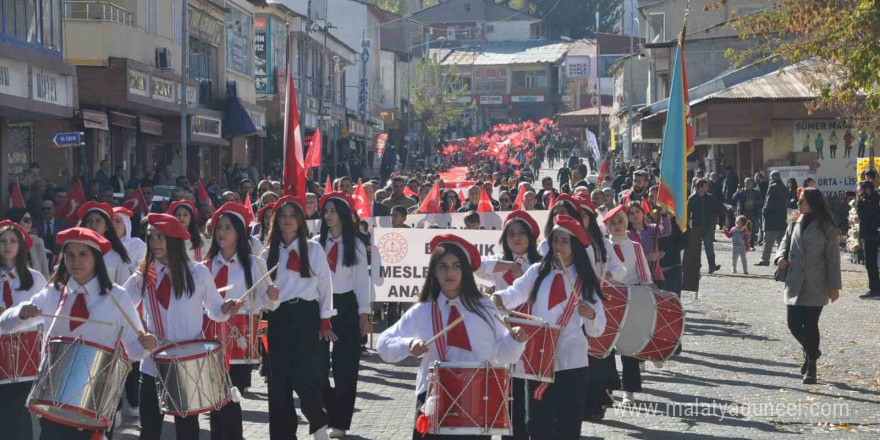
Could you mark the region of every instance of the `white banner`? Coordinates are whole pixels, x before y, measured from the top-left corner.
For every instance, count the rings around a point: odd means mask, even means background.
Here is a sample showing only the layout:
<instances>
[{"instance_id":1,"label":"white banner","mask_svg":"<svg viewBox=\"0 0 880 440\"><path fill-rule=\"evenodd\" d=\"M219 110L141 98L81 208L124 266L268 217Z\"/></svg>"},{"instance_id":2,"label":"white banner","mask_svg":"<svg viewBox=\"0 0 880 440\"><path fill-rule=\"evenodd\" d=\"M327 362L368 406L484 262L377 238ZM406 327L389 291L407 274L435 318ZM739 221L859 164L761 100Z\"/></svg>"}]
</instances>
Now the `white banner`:
<instances>
[{"instance_id":1,"label":"white banner","mask_svg":"<svg viewBox=\"0 0 880 440\"><path fill-rule=\"evenodd\" d=\"M465 230L464 217L467 213L450 213L448 214L408 214L405 224L411 228L422 229L452 229ZM485 213L480 213L481 222L480 229L485 230L495 230L499 231L503 229L503 221L510 212L489 212ZM543 228L546 223L549 211L545 210L540 210L536 211L528 211L538 224L541 229L541 233L538 241L540 242L543 237ZM391 228L391 218L387 216L373 217L370 223L372 228Z\"/></svg>"},{"instance_id":2,"label":"white banner","mask_svg":"<svg viewBox=\"0 0 880 440\"><path fill-rule=\"evenodd\" d=\"M416 302L425 283L430 259L429 244L432 238L443 231L410 228L375 228L373 232L373 243L371 274L375 295L374 302ZM486 231L466 230L454 232L459 236L477 246L483 258L504 252L499 244L501 231ZM476 277L481 292L492 286L490 281Z\"/></svg>"},{"instance_id":3,"label":"white banner","mask_svg":"<svg viewBox=\"0 0 880 440\"><path fill-rule=\"evenodd\" d=\"M597 139L594 133L587 129L585 132L587 140L588 146L593 155L596 160L600 160L601 156L597 142Z\"/></svg>"}]
</instances>

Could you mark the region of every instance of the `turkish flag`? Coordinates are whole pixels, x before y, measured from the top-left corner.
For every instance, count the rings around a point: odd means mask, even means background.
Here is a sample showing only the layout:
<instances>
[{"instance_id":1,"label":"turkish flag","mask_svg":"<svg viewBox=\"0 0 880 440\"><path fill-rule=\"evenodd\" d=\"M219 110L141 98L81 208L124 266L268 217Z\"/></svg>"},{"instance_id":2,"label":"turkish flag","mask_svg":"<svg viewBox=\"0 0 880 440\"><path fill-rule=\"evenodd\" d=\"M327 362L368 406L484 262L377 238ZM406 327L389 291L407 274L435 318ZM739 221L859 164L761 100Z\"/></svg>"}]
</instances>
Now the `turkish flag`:
<instances>
[{"instance_id":1,"label":"turkish flag","mask_svg":"<svg viewBox=\"0 0 880 440\"><path fill-rule=\"evenodd\" d=\"M412 196L418 197L418 193L417 193L413 191L407 186L405 186L404 189L404 195L407 197L414 197Z\"/></svg>"},{"instance_id":2,"label":"turkish flag","mask_svg":"<svg viewBox=\"0 0 880 440\"><path fill-rule=\"evenodd\" d=\"M11 191L9 208L26 208L20 188L19 182L14 182Z\"/></svg>"},{"instance_id":3,"label":"turkish flag","mask_svg":"<svg viewBox=\"0 0 880 440\"><path fill-rule=\"evenodd\" d=\"M77 181L71 188L66 197L61 202L57 208L56 213L56 218L65 220L71 224L75 224L78 220L77 209L86 202L86 198L84 192L81 182Z\"/></svg>"},{"instance_id":4,"label":"turkish flag","mask_svg":"<svg viewBox=\"0 0 880 440\"><path fill-rule=\"evenodd\" d=\"M212 213L215 209L215 207L206 189L206 188L201 180L199 180L198 199L199 202L203 202L207 201L210 206Z\"/></svg>"},{"instance_id":5,"label":"turkish flag","mask_svg":"<svg viewBox=\"0 0 880 440\"><path fill-rule=\"evenodd\" d=\"M124 201L121 205L135 213L147 214L149 211L149 206L146 201L141 189L139 185Z\"/></svg>"},{"instance_id":6,"label":"turkish flag","mask_svg":"<svg viewBox=\"0 0 880 440\"><path fill-rule=\"evenodd\" d=\"M246 196L244 203L245 208L247 209L252 219L256 218L253 208L253 205L250 198L250 193L247 193ZM245 225L246 227L249 225Z\"/></svg>"},{"instance_id":7,"label":"turkish flag","mask_svg":"<svg viewBox=\"0 0 880 440\"><path fill-rule=\"evenodd\" d=\"M326 180L325 189L325 194L333 191L332 184L331 180L329 175L328 175Z\"/></svg>"},{"instance_id":8,"label":"turkish flag","mask_svg":"<svg viewBox=\"0 0 880 440\"><path fill-rule=\"evenodd\" d=\"M477 212L493 212L494 210L490 199L487 193L483 187L482 189L481 196L477 208Z\"/></svg>"},{"instance_id":9,"label":"turkish flag","mask_svg":"<svg viewBox=\"0 0 880 440\"><path fill-rule=\"evenodd\" d=\"M440 206L441 201L439 183L435 183L431 190L422 202L419 207L418 211L422 213L433 214L442 213Z\"/></svg>"},{"instance_id":10,"label":"turkish flag","mask_svg":"<svg viewBox=\"0 0 880 440\"><path fill-rule=\"evenodd\" d=\"M322 136L320 129L317 129L311 137L308 152L305 159L305 168L320 167L321 163Z\"/></svg>"},{"instance_id":11,"label":"turkish flag","mask_svg":"<svg viewBox=\"0 0 880 440\"><path fill-rule=\"evenodd\" d=\"M284 133L284 151L282 184L285 195L291 195L300 200L305 200L306 189L305 180L306 169L303 154L303 141L296 102L296 92L294 87L293 70L289 67L287 72L286 89Z\"/></svg>"},{"instance_id":12,"label":"turkish flag","mask_svg":"<svg viewBox=\"0 0 880 440\"><path fill-rule=\"evenodd\" d=\"M353 193L355 211L358 213L359 218L372 217L371 208L371 204L367 197L363 184L362 179L359 178L358 184Z\"/></svg>"},{"instance_id":13,"label":"turkish flag","mask_svg":"<svg viewBox=\"0 0 880 440\"><path fill-rule=\"evenodd\" d=\"M514 209L517 210L523 210L524 208L524 196L527 191L526 190L524 186L521 186L518 190L517 197L514 203Z\"/></svg>"}]
</instances>

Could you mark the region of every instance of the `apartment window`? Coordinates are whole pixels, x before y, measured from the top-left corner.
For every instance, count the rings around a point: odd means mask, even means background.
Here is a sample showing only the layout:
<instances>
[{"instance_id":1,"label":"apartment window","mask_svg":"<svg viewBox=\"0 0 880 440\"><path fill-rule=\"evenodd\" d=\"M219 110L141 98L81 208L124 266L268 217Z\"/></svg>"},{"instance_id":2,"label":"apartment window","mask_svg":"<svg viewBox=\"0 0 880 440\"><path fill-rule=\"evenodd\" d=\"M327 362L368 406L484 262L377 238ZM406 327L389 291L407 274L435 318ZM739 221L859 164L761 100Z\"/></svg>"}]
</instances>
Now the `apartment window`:
<instances>
[{"instance_id":1,"label":"apartment window","mask_svg":"<svg viewBox=\"0 0 880 440\"><path fill-rule=\"evenodd\" d=\"M189 37L189 67L188 71L191 78L197 79L203 81L211 81L213 78L213 61L216 56L216 48L196 38Z\"/></svg>"},{"instance_id":2,"label":"apartment window","mask_svg":"<svg viewBox=\"0 0 880 440\"><path fill-rule=\"evenodd\" d=\"M513 86L518 87L532 88L541 87L547 87L547 79L546 72L542 70L540 71L520 71L512 73Z\"/></svg>"},{"instance_id":3,"label":"apartment window","mask_svg":"<svg viewBox=\"0 0 880 440\"><path fill-rule=\"evenodd\" d=\"M447 29L447 39L450 40L456 40L457 27L455 26L449 26Z\"/></svg>"},{"instance_id":4,"label":"apartment window","mask_svg":"<svg viewBox=\"0 0 880 440\"><path fill-rule=\"evenodd\" d=\"M476 34L476 28L474 27L468 27L465 29L466 33L466 38L469 39L474 39Z\"/></svg>"},{"instance_id":5,"label":"apartment window","mask_svg":"<svg viewBox=\"0 0 880 440\"><path fill-rule=\"evenodd\" d=\"M61 0L0 0L0 34L4 34L13 38L31 43L38 44L53 50L60 50L61 44L61 17L60 10Z\"/></svg>"},{"instance_id":6,"label":"apartment window","mask_svg":"<svg viewBox=\"0 0 880 440\"><path fill-rule=\"evenodd\" d=\"M486 32L489 33L493 33L494 31L494 25L487 25L486 28Z\"/></svg>"},{"instance_id":7,"label":"apartment window","mask_svg":"<svg viewBox=\"0 0 880 440\"><path fill-rule=\"evenodd\" d=\"M540 22L536 23L534 23L530 24L530 39L539 39L543 38L543 30Z\"/></svg>"},{"instance_id":8,"label":"apartment window","mask_svg":"<svg viewBox=\"0 0 880 440\"><path fill-rule=\"evenodd\" d=\"M666 42L665 29L665 13L660 12L658 13L649 13L647 21L647 42L652 43Z\"/></svg>"},{"instance_id":9,"label":"apartment window","mask_svg":"<svg viewBox=\"0 0 880 440\"><path fill-rule=\"evenodd\" d=\"M253 17L246 12L228 4L229 10L226 14L226 63L228 69L246 76L251 76L253 63Z\"/></svg>"},{"instance_id":10,"label":"apartment window","mask_svg":"<svg viewBox=\"0 0 880 440\"><path fill-rule=\"evenodd\" d=\"M610 78L613 76L610 71L612 64L617 60L623 56L621 55L600 55L598 68L600 77L605 78Z\"/></svg>"}]
</instances>

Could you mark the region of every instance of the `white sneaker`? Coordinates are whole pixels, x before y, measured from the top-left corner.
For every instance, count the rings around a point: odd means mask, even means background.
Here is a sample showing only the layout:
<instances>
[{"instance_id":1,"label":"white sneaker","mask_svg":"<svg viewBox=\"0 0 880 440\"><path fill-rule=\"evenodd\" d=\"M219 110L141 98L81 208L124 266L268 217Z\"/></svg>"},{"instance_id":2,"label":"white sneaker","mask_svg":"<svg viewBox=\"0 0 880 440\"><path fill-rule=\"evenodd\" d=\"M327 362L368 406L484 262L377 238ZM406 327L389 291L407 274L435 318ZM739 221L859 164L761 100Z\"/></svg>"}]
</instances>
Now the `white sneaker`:
<instances>
[{"instance_id":1,"label":"white sneaker","mask_svg":"<svg viewBox=\"0 0 880 440\"><path fill-rule=\"evenodd\" d=\"M665 363L662 361L653 361L652 363L655 369L661 369L664 367Z\"/></svg>"},{"instance_id":2,"label":"white sneaker","mask_svg":"<svg viewBox=\"0 0 880 440\"><path fill-rule=\"evenodd\" d=\"M312 438L315 440L329 440L329 437L327 432L328 426L324 426L320 428L317 431L312 434Z\"/></svg>"},{"instance_id":3,"label":"white sneaker","mask_svg":"<svg viewBox=\"0 0 880 440\"><path fill-rule=\"evenodd\" d=\"M330 438L344 438L346 435L347 431L341 429L333 428L329 428L328 433Z\"/></svg>"},{"instance_id":4,"label":"white sneaker","mask_svg":"<svg viewBox=\"0 0 880 440\"><path fill-rule=\"evenodd\" d=\"M625 392L621 404L626 406L635 404L634 403L634 399L633 392Z\"/></svg>"},{"instance_id":5,"label":"white sneaker","mask_svg":"<svg viewBox=\"0 0 880 440\"><path fill-rule=\"evenodd\" d=\"M639 363L639 367L641 372L646 372L646 366L644 361L640 362Z\"/></svg>"},{"instance_id":6,"label":"white sneaker","mask_svg":"<svg viewBox=\"0 0 880 440\"><path fill-rule=\"evenodd\" d=\"M122 423L122 414L121 410L118 410L113 420L114 430L119 428L119 427Z\"/></svg>"},{"instance_id":7,"label":"white sneaker","mask_svg":"<svg viewBox=\"0 0 880 440\"><path fill-rule=\"evenodd\" d=\"M131 407L127 405L124 405L123 410L123 414L125 417L132 418L138 418L139 416L139 407Z\"/></svg>"}]
</instances>

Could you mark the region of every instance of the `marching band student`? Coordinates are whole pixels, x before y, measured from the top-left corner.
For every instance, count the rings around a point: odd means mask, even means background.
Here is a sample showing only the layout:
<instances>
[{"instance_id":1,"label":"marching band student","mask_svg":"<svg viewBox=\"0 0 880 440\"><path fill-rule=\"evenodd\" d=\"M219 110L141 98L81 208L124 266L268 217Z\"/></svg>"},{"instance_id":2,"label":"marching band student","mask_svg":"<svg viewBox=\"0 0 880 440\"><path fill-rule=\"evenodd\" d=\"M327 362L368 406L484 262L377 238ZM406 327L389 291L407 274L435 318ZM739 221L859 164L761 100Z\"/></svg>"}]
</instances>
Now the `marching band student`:
<instances>
[{"instance_id":1,"label":"marching band student","mask_svg":"<svg viewBox=\"0 0 880 440\"><path fill-rule=\"evenodd\" d=\"M428 272L417 304L408 310L400 320L380 335L377 348L381 358L387 362L400 362L410 355L421 358L420 367L416 378L417 412L416 429L413 433L412 439L486 439L490 437L465 436L427 435L427 421L421 410L427 397L429 367L436 361L445 362L476 362L491 361L503 363L516 363L525 348L526 332L517 326L510 332L491 316L497 312L491 301L481 296L472 273L481 266L480 253L474 245L451 233L434 236L429 245L431 255ZM424 343L457 318L462 316L464 320L430 345Z\"/></svg>"},{"instance_id":2,"label":"marching band student","mask_svg":"<svg viewBox=\"0 0 880 440\"><path fill-rule=\"evenodd\" d=\"M86 203L78 209L79 222L78 227L84 227L92 230L104 237L111 243L111 250L103 255L103 259L108 273L112 282L123 286L131 275L131 261L128 251L118 236L112 224L114 216L112 207L108 204L91 201Z\"/></svg>"},{"instance_id":3,"label":"marching band student","mask_svg":"<svg viewBox=\"0 0 880 440\"><path fill-rule=\"evenodd\" d=\"M48 284L40 272L29 268L27 263L28 253L32 245L31 236L19 225L9 220L2 220L0 224L0 281L2 285L2 298L0 298L0 312L30 300ZM31 419L26 406L26 401L33 384L33 377L7 377L10 382L0 385L0 425L10 440L32 440L33 436ZM37 330L37 327L22 327L19 332L29 332ZM13 334L3 334L2 339L13 338ZM5 356L14 356L14 352L5 352ZM13 363L7 360L1 360L8 365ZM35 366L39 359L32 359ZM20 351L17 356L26 356Z\"/></svg>"},{"instance_id":4,"label":"marching band student","mask_svg":"<svg viewBox=\"0 0 880 440\"><path fill-rule=\"evenodd\" d=\"M549 237L555 223L555 218L559 215L567 215L578 220L580 223L582 220L582 216L580 212L579 203L574 200L570 195L562 193L556 198L548 216L547 220L544 226L544 235L545 239L538 245L538 252L543 256L548 252L549 246Z\"/></svg>"},{"instance_id":5,"label":"marching band student","mask_svg":"<svg viewBox=\"0 0 880 440\"><path fill-rule=\"evenodd\" d=\"M344 437L350 428L355 404L360 356L360 337L372 332L370 319L371 311L371 282L368 265L367 250L364 244L357 236L352 214L353 200L343 192L330 192L322 196L319 202L319 209L323 212L320 234L317 239L327 256L327 263L332 273L333 303L336 313L331 319L332 328L337 337L330 352L330 342L321 343L321 364L323 380L322 393L323 401L329 417L329 437L334 438ZM335 387L331 387L329 377L331 365L331 355L334 383Z\"/></svg>"},{"instance_id":6,"label":"marching band student","mask_svg":"<svg viewBox=\"0 0 880 440\"><path fill-rule=\"evenodd\" d=\"M578 202L583 212L582 223L587 234L591 242L587 249L587 254L596 273L597 278L602 279L610 276L611 279L618 280L623 278L626 273L626 268L615 254L609 255L609 250L613 245L605 236L604 226L600 224L595 206L587 198L575 197L575 201Z\"/></svg>"},{"instance_id":7,"label":"marching band student","mask_svg":"<svg viewBox=\"0 0 880 440\"><path fill-rule=\"evenodd\" d=\"M186 251L189 261L194 262L202 262L206 256L210 242L202 233L198 227L197 216L197 211L195 205L188 200L184 199L173 202L170 206L167 213L177 218L182 226L188 232L189 237L186 241Z\"/></svg>"},{"instance_id":8,"label":"marching band student","mask_svg":"<svg viewBox=\"0 0 880 440\"><path fill-rule=\"evenodd\" d=\"M641 244L630 239L628 233L628 219L627 206L620 205L606 213L604 221L611 237L613 249L618 258L623 262L627 269L626 276L618 281L629 286L653 284L649 265ZM633 392L642 392L640 362L635 358L621 355L622 371L622 388L624 392L622 404L631 406L634 402Z\"/></svg>"},{"instance_id":9,"label":"marching band student","mask_svg":"<svg viewBox=\"0 0 880 440\"><path fill-rule=\"evenodd\" d=\"M303 209L304 201L299 201L290 196L285 196L278 200L274 209L267 244L262 255L269 267L279 267L272 277L281 294L279 301L273 303L268 314L269 376L269 431L271 440L287 440L294 437L298 422L291 393L296 390L303 414L309 422L309 432L316 439L327 439L328 417L323 407L321 391L322 381L319 366L319 340L332 342L336 339L329 320L333 314L332 275L325 252L319 243L308 240L308 232Z\"/></svg>"},{"instance_id":10,"label":"marching band student","mask_svg":"<svg viewBox=\"0 0 880 440\"><path fill-rule=\"evenodd\" d=\"M147 215L148 231L148 250L139 268L125 285L125 289L135 305L143 303L143 317L146 327L160 338L164 344L200 339L202 335L202 311L206 310L210 319L220 322L228 320L230 314L238 313L240 303L230 299L224 301L217 290L210 272L203 264L189 261L185 249L185 241L190 239L189 233L176 218L170 215L152 213ZM139 402L141 429L140 440L159 440L162 431L163 415L160 411L156 382L157 371L152 358L146 358L142 363ZM177 440L198 438L198 415L186 417L174 416Z\"/></svg>"},{"instance_id":11,"label":"marching band student","mask_svg":"<svg viewBox=\"0 0 880 440\"><path fill-rule=\"evenodd\" d=\"M230 285L235 286L227 291L219 293L222 298L240 299L266 271L262 259L252 254L246 227L251 221L250 214L245 206L235 203L226 203L215 212L210 223L213 232L211 244L206 257L206 264L214 279L217 289ZM211 440L239 440L243 438L241 403L232 401L219 410L210 412ZM247 298L243 298L244 306L239 310L238 315L252 315L250 319L259 321L261 308L270 308L271 301L279 299L279 291L275 286L268 287L265 281L260 283ZM248 364L231 364L229 368L232 384L243 392L250 386L252 365ZM213 331L219 324L206 320L206 336L218 334ZM223 343L236 344L238 338L232 337ZM248 330L239 328L244 338Z\"/></svg>"},{"instance_id":12,"label":"marching band student","mask_svg":"<svg viewBox=\"0 0 880 440\"><path fill-rule=\"evenodd\" d=\"M115 329L122 328L121 342L128 357L133 360L141 359L149 355L157 346L157 338L151 334L144 333L135 308L124 291L118 286L114 286L104 264L104 256L111 250L112 244L101 235L90 229L76 227L59 232L55 238L61 249L58 268L49 281L49 285L27 301L6 310L0 317L0 333L5 334L43 324L45 341L55 337L81 338L85 343L93 343L108 347L116 347L118 332L109 327L92 322L80 322L39 316L43 313L81 318L96 317L103 321L112 323ZM98 437L102 432L89 431L63 425L46 418L40 418L40 440L84 440ZM136 328L132 328L122 313L134 322ZM110 295L114 297L119 307L114 302Z\"/></svg>"},{"instance_id":13,"label":"marching band student","mask_svg":"<svg viewBox=\"0 0 880 440\"><path fill-rule=\"evenodd\" d=\"M596 337L604 332L606 322L600 284L589 262L586 249L590 241L580 222L568 215L558 215L550 236L549 251L540 263L532 266L511 286L493 296L493 301L501 308L513 308L528 302L527 313L562 327L556 349L555 381L551 383L528 381L527 431L530 439L575 439L579 437L587 384L588 342L586 335Z\"/></svg>"}]
</instances>

